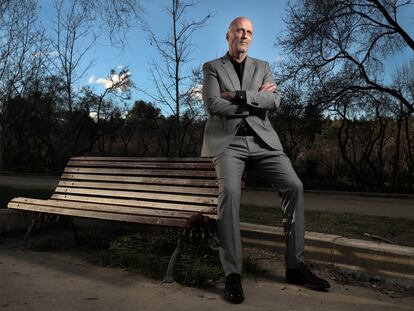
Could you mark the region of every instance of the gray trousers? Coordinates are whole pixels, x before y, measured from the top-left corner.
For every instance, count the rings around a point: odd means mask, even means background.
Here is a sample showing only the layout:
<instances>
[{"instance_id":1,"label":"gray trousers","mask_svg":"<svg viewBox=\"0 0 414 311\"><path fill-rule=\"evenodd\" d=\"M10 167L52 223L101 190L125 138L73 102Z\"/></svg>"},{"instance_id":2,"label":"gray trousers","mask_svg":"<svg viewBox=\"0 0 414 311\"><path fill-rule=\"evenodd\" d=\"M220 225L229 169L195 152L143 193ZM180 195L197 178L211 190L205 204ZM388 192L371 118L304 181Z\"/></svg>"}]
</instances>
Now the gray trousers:
<instances>
[{"instance_id":1,"label":"gray trousers","mask_svg":"<svg viewBox=\"0 0 414 311\"><path fill-rule=\"evenodd\" d=\"M213 159L219 186L217 232L220 245L219 250L220 257L224 272L226 276L232 273L242 274L242 255L239 212L240 208L241 186L241 180L245 167L245 160L253 162L255 166L278 191L282 201L283 224L286 241L286 249L285 258L286 268L292 269L296 268L297 264L304 261L304 219L303 196L303 186L292 166L290 161L283 151L271 150L258 138L254 136L235 136L229 147L221 154Z\"/></svg>"}]
</instances>

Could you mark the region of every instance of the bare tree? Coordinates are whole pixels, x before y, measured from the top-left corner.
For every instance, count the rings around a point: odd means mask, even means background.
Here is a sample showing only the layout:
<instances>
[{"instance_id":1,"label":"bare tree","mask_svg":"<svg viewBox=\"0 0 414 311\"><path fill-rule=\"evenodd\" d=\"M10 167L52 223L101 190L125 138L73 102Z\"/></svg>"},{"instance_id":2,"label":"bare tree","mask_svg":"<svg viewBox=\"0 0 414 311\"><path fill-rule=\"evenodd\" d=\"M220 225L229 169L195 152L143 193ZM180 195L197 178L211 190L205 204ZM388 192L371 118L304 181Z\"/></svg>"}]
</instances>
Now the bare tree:
<instances>
[{"instance_id":1,"label":"bare tree","mask_svg":"<svg viewBox=\"0 0 414 311\"><path fill-rule=\"evenodd\" d=\"M8 105L11 101L12 97L22 93L28 81L35 76L38 69L38 61L40 57L36 60L36 42L42 40L40 34L35 26L37 14L37 3L33 0L24 0L20 1L14 0L3 1L0 1L0 119L0 170L4 169L4 147L8 129L11 124L20 120L17 115L12 121L8 116Z\"/></svg>"},{"instance_id":2,"label":"bare tree","mask_svg":"<svg viewBox=\"0 0 414 311\"><path fill-rule=\"evenodd\" d=\"M414 101L409 98L397 87L383 78L385 67L384 60L388 57L404 50L414 52L414 40L399 22L399 15L402 10L408 9L413 2L409 0L331 0L327 1L311 0L302 0L290 5L287 17L287 33L278 43L286 50L287 60L282 72L288 73L285 78L294 78L309 83L309 87L316 84L323 85L334 77L343 76L342 84L329 96L332 100L347 92L377 92L389 95L399 101L409 112L414 112ZM350 75L356 79L345 79ZM392 71L388 67L387 72Z\"/></svg>"},{"instance_id":3,"label":"bare tree","mask_svg":"<svg viewBox=\"0 0 414 311\"><path fill-rule=\"evenodd\" d=\"M60 93L52 96L58 106L55 115L64 128L69 128L68 134L62 136L65 143L56 145L49 132L45 134L41 131L34 137L33 132L23 140L28 149L30 144L25 140L35 138L51 153L58 149L62 158L61 149L65 149L70 144L68 153L62 152L66 156L72 152L82 152L88 147L85 143L85 136L103 143L107 130L97 131L103 129L109 116L114 115L108 108L113 101L107 99L126 95L130 85L129 72L111 73L107 80L113 83L103 93L89 97L82 93L81 80L91 63L85 65L86 55L94 45L98 35L93 31L99 31L99 35L107 33L112 43L126 44L126 33L139 19L142 9L139 0L121 0L117 1L101 0L55 0L56 17L54 21L54 37L45 40L45 30L41 30L41 25L37 24L38 0L0 0L0 145L0 169L4 168L4 145L13 138L6 134L11 127L17 132L21 129L35 128L35 124L29 125L39 114L45 89L43 86L48 79L57 79L66 87L54 89ZM94 98L88 105L96 110L98 121L93 127L89 110L84 109L85 101ZM89 135L94 127L96 135ZM111 81L116 76L121 79ZM106 31L100 31L99 26Z\"/></svg>"},{"instance_id":4,"label":"bare tree","mask_svg":"<svg viewBox=\"0 0 414 311\"><path fill-rule=\"evenodd\" d=\"M406 110L402 104L397 102L394 106L393 112L397 123L395 137L395 150L393 158L392 189L399 189L398 181L400 180L404 183L414 183L414 147L412 139L413 135L414 121L412 113ZM414 102L414 59L411 59L403 66L399 68L395 74L393 83L401 92L408 99ZM407 168L405 173L400 171L401 168ZM400 174L408 176L404 179Z\"/></svg>"},{"instance_id":5,"label":"bare tree","mask_svg":"<svg viewBox=\"0 0 414 311\"><path fill-rule=\"evenodd\" d=\"M383 191L388 184L392 186L388 189L395 192L404 184L409 184L409 178L403 177L412 174L412 146L411 137L413 122L414 102L409 64L401 63L395 69L395 64L389 65L388 59L403 52L414 53L414 41L411 35L401 24L401 14L403 10L413 10L413 1L397 0L330 0L326 1L312 0L298 0L289 5L286 18L287 32L277 43L285 49L285 59L278 70L284 84L295 83L301 87L303 100L323 108L324 114L336 119L337 148L342 159L351 173L352 179L356 186L371 189L375 188ZM389 79L394 74L396 79Z\"/></svg>"},{"instance_id":6,"label":"bare tree","mask_svg":"<svg viewBox=\"0 0 414 311\"><path fill-rule=\"evenodd\" d=\"M157 35L147 23L144 25L144 29L149 35L150 44L154 46L161 57L158 61L153 60L151 64L151 73L155 88L155 94L142 90L152 98L156 103L168 107L175 119L174 144L175 156L181 156L183 148L183 138L185 128L182 127L181 120L184 112L191 102L193 102L194 88L195 87L192 83L193 72L188 66L191 62L191 55L193 47L191 40L194 32L204 26L211 17L211 13L197 20L189 20L186 16L189 10L198 3L193 1L169 0L170 4L166 9L167 14L170 20L171 30L163 37Z\"/></svg>"},{"instance_id":7,"label":"bare tree","mask_svg":"<svg viewBox=\"0 0 414 311\"><path fill-rule=\"evenodd\" d=\"M93 63L91 61L85 65L83 63L85 56L95 43L97 36L91 29L91 19L87 13L83 8L80 0L73 0L68 2L63 0L55 0L54 4L56 13L53 30L54 36L51 40L51 45L52 49L49 54L50 60L54 67L53 74L62 78L65 86L65 90L63 95L65 99L65 109L68 114L68 130L69 154L76 153L78 140L82 126L88 116L80 119L77 116L77 109L76 105L78 101L77 94L75 88Z\"/></svg>"},{"instance_id":8,"label":"bare tree","mask_svg":"<svg viewBox=\"0 0 414 311\"><path fill-rule=\"evenodd\" d=\"M78 108L81 101L79 89L81 81L93 64L94 60L87 61L87 55L94 46L101 33L97 25L105 26L111 39L117 39L120 43L125 32L133 24L130 20L131 16L138 18L140 11L139 2L135 0L108 1L104 0L93 1L87 0L55 0L56 17L54 23L54 37L51 41L50 61L54 65L53 74L62 77L65 82L66 109L68 113L68 130L69 154L85 152L85 148L79 148L78 144L83 126L88 121L89 115L84 113L83 117L79 118ZM106 88L102 94L89 96L97 105L97 131L103 126L101 116L104 99L109 93L116 94L115 90L125 90L130 87L129 73L125 71L117 75L113 71L107 82L112 82L111 86ZM115 76L123 78L117 81L110 81ZM93 144L92 140L88 145L87 151ZM102 132L96 138L103 139Z\"/></svg>"},{"instance_id":9,"label":"bare tree","mask_svg":"<svg viewBox=\"0 0 414 311\"><path fill-rule=\"evenodd\" d=\"M89 90L89 99L87 100L89 115L93 115L95 119L96 131L96 140L100 154L105 156L105 141L106 135L113 131L113 127L109 130L105 125L113 118L113 114L116 110L114 106L115 100L129 100L131 97L130 91L133 86L130 70L126 67L117 72L113 68L107 78L107 84L105 87L105 91L98 95L95 94ZM91 149L95 141L91 141L88 149L83 151L85 152Z\"/></svg>"},{"instance_id":10,"label":"bare tree","mask_svg":"<svg viewBox=\"0 0 414 311\"><path fill-rule=\"evenodd\" d=\"M135 26L138 26L141 21L142 23L142 15L146 12L140 0L81 0L82 6L85 13L90 16L91 19L97 22L108 36L112 44L113 44L123 47L127 44L128 36L128 31Z\"/></svg>"}]
</instances>

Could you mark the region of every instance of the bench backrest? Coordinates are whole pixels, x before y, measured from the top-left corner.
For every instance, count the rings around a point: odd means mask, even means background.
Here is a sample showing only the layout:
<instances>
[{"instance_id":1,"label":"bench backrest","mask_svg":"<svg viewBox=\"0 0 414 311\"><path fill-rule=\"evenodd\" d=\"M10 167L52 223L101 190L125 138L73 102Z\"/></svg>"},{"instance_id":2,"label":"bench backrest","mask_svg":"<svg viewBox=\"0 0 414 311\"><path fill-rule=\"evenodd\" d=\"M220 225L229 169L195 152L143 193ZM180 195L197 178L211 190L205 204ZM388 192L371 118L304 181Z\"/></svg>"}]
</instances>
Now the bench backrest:
<instances>
[{"instance_id":1,"label":"bench backrest","mask_svg":"<svg viewBox=\"0 0 414 311\"><path fill-rule=\"evenodd\" d=\"M215 171L210 159L200 158L137 158L95 157L75 157L70 159L55 192L46 204L50 206L52 212L59 208L62 214L104 219L170 226L183 226L188 218L196 213L201 213L212 218L216 218L216 211L218 190Z\"/></svg>"}]
</instances>

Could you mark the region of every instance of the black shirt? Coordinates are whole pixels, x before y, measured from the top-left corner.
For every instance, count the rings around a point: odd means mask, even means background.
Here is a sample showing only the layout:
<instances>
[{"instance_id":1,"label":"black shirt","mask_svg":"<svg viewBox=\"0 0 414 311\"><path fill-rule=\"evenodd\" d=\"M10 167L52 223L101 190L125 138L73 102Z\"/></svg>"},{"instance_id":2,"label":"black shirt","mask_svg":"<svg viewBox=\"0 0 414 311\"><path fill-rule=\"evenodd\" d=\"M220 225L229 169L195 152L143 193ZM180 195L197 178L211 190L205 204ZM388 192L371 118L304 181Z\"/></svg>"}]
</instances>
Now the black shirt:
<instances>
[{"instance_id":1,"label":"black shirt","mask_svg":"<svg viewBox=\"0 0 414 311\"><path fill-rule=\"evenodd\" d=\"M242 83L245 65L247 57L240 63L234 60L233 59L230 55L228 55L231 61L239 79L241 88L242 88ZM244 118L243 118L238 127L237 133L236 135L246 136L250 136L255 134L254 132ZM245 104L246 102L246 91L238 90L236 90L236 99L237 101Z\"/></svg>"},{"instance_id":2,"label":"black shirt","mask_svg":"<svg viewBox=\"0 0 414 311\"><path fill-rule=\"evenodd\" d=\"M242 87L243 74L244 72L245 64L247 57L240 63L236 61L229 55L229 57L233 65L239 79L241 87Z\"/></svg>"},{"instance_id":3,"label":"black shirt","mask_svg":"<svg viewBox=\"0 0 414 311\"><path fill-rule=\"evenodd\" d=\"M238 76L241 88L243 87L242 84L243 77L245 66L246 61L247 57L240 63L234 60L229 53L227 53L232 63L237 75ZM236 99L237 101L242 103L246 103L246 92L241 90L236 90Z\"/></svg>"}]
</instances>

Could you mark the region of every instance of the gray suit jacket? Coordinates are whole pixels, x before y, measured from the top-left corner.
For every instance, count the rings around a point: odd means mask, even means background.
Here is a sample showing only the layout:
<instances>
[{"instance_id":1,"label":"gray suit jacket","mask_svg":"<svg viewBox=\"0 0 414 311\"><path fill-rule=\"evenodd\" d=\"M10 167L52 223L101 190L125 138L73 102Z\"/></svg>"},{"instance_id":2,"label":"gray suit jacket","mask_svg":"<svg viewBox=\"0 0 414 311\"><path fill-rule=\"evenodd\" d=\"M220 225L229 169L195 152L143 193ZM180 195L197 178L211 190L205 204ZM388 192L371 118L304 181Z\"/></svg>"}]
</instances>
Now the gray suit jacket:
<instances>
[{"instance_id":1,"label":"gray suit jacket","mask_svg":"<svg viewBox=\"0 0 414 311\"><path fill-rule=\"evenodd\" d=\"M273 82L272 74L268 63L251 57L247 57L241 87L239 79L232 63L227 54L219 59L208 62L203 65L204 80L203 85L203 100L205 108L208 114L208 119L205 128L201 157L212 157L217 156L223 152L231 142L235 135L239 125L244 118L257 134L271 149L278 150L283 150L278 136L271 124L268 118L268 111L276 109L280 103L280 96L277 90L273 93L267 92L258 92L260 86L267 82ZM246 90L246 104L241 104L224 99L220 97L220 92L233 91L237 90Z\"/></svg>"}]
</instances>

